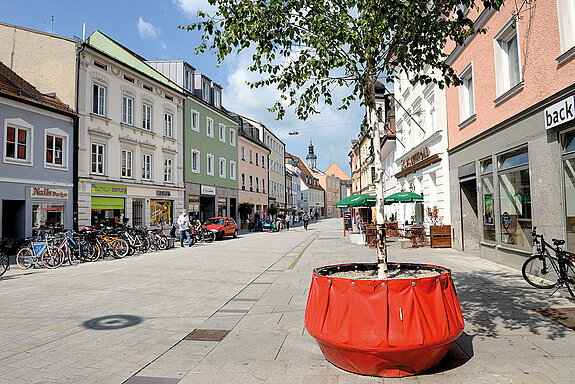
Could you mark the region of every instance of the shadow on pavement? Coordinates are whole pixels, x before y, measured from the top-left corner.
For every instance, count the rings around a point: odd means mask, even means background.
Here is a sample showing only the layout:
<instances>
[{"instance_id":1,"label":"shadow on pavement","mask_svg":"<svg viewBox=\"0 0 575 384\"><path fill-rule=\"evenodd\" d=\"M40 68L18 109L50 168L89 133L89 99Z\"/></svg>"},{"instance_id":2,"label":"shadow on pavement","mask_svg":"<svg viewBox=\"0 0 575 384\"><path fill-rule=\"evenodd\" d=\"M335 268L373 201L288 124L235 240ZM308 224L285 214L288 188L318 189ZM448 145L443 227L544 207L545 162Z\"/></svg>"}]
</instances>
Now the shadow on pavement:
<instances>
[{"instance_id":1,"label":"shadow on pavement","mask_svg":"<svg viewBox=\"0 0 575 384\"><path fill-rule=\"evenodd\" d=\"M126 328L140 324L143 320L141 317L129 315L112 315L91 319L86 321L82 324L85 328L97 330L110 330Z\"/></svg>"}]
</instances>

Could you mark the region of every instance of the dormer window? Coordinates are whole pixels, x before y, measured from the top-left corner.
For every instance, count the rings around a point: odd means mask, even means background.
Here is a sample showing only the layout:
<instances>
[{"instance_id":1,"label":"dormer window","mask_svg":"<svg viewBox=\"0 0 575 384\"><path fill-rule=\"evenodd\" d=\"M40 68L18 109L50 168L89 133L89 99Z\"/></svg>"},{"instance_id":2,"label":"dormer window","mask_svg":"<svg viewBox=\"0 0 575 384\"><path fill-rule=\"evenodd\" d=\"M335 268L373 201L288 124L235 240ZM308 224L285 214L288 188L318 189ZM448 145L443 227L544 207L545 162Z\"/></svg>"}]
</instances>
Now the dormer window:
<instances>
[{"instance_id":1,"label":"dormer window","mask_svg":"<svg viewBox=\"0 0 575 384\"><path fill-rule=\"evenodd\" d=\"M219 89L214 89L214 106L217 108L221 108L221 90Z\"/></svg>"},{"instance_id":2,"label":"dormer window","mask_svg":"<svg viewBox=\"0 0 575 384\"><path fill-rule=\"evenodd\" d=\"M209 102L209 93L210 87L208 83L207 82L203 82L202 87L202 99Z\"/></svg>"},{"instance_id":3,"label":"dormer window","mask_svg":"<svg viewBox=\"0 0 575 384\"><path fill-rule=\"evenodd\" d=\"M193 72L189 71L185 71L184 84L184 88L190 91L193 91L194 80L193 79Z\"/></svg>"}]
</instances>

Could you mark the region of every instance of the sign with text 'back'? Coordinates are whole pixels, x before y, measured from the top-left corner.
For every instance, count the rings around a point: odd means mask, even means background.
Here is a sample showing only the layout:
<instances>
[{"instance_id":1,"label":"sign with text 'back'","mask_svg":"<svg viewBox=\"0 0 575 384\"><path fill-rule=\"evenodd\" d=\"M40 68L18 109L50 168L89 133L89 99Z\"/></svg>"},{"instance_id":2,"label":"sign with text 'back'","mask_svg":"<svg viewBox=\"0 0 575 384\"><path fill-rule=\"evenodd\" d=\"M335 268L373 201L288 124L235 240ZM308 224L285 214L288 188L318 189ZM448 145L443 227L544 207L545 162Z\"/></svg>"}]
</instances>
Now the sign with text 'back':
<instances>
[{"instance_id":1,"label":"sign with text 'back'","mask_svg":"<svg viewBox=\"0 0 575 384\"><path fill-rule=\"evenodd\" d=\"M571 96L545 109L544 113L545 125L546 129L550 129L575 119L575 96Z\"/></svg>"}]
</instances>

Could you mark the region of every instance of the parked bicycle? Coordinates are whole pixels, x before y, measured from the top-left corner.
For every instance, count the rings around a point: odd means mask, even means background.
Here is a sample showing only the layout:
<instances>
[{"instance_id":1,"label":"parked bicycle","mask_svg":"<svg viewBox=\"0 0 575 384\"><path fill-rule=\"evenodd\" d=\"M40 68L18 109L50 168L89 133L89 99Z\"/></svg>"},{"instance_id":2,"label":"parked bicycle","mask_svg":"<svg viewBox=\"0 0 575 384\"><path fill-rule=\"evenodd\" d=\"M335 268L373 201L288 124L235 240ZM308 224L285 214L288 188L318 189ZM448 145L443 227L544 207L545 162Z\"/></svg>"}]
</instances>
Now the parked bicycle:
<instances>
[{"instance_id":1,"label":"parked bicycle","mask_svg":"<svg viewBox=\"0 0 575 384\"><path fill-rule=\"evenodd\" d=\"M1 243L0 246L0 277L9 269L10 269L9 257L8 255L13 245L13 239L4 238Z\"/></svg>"},{"instance_id":2,"label":"parked bicycle","mask_svg":"<svg viewBox=\"0 0 575 384\"><path fill-rule=\"evenodd\" d=\"M215 239L215 233L211 230L207 229L206 224L203 224L199 229L194 231L192 234L192 241L194 245L196 241L197 242L203 242L210 243L214 241Z\"/></svg>"},{"instance_id":3,"label":"parked bicycle","mask_svg":"<svg viewBox=\"0 0 575 384\"><path fill-rule=\"evenodd\" d=\"M549 289L556 288L552 294L556 292L560 287L565 286L575 301L575 254L567 251L561 247L565 244L565 240L552 239L553 246L546 242L543 235L536 234L536 226L532 229L533 244L536 252L524 262L522 269L522 274L525 280L531 285L540 289ZM549 250L553 251L552 255Z\"/></svg>"},{"instance_id":4,"label":"parked bicycle","mask_svg":"<svg viewBox=\"0 0 575 384\"><path fill-rule=\"evenodd\" d=\"M25 244L18 252L16 258L17 265L22 269L27 269L33 266L38 267L54 268L55 261L50 262L46 262L46 260L54 260L60 258L58 248L50 244L51 239L44 237L44 239L32 238L25 239Z\"/></svg>"}]
</instances>

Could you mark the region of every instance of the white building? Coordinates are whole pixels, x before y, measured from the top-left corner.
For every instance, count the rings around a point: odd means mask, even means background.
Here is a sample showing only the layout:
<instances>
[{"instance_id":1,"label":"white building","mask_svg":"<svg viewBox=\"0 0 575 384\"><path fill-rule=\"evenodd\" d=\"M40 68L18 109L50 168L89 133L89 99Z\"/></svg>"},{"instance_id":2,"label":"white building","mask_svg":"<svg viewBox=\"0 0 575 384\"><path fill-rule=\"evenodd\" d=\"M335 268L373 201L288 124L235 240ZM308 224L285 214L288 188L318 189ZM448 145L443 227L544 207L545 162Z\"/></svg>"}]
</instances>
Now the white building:
<instances>
[{"instance_id":1,"label":"white building","mask_svg":"<svg viewBox=\"0 0 575 384\"><path fill-rule=\"evenodd\" d=\"M450 212L448 158L447 150L448 146L445 91L433 84L412 86L406 73L400 73L395 83L395 95L396 103L395 107L396 131L395 164L397 168L395 175L399 190L410 191L420 194L424 197L424 202L396 204L399 222L412 221L421 222L429 225L430 221L426 213L427 208L439 207L439 214L443 219L443 224L450 224Z\"/></svg>"}]
</instances>

